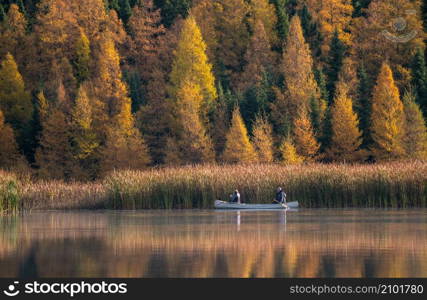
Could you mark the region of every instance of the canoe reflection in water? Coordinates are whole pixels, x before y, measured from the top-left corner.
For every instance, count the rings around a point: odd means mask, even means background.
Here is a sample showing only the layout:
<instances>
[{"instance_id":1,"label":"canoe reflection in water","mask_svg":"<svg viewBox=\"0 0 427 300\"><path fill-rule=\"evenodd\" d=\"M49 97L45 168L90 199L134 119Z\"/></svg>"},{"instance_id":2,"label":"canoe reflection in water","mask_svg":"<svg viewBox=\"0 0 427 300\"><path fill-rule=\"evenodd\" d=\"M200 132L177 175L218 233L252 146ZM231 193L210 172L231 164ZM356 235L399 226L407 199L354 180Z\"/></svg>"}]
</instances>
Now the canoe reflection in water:
<instances>
[{"instance_id":1,"label":"canoe reflection in water","mask_svg":"<svg viewBox=\"0 0 427 300\"><path fill-rule=\"evenodd\" d=\"M279 226L283 231L283 229L286 230L286 215L287 211L285 210L281 210L278 214L279 220L278 224L284 226ZM237 231L240 231L240 228L242 220L241 215L241 211L239 210L237 210L236 215ZM298 210L294 210L292 211L296 211Z\"/></svg>"}]
</instances>

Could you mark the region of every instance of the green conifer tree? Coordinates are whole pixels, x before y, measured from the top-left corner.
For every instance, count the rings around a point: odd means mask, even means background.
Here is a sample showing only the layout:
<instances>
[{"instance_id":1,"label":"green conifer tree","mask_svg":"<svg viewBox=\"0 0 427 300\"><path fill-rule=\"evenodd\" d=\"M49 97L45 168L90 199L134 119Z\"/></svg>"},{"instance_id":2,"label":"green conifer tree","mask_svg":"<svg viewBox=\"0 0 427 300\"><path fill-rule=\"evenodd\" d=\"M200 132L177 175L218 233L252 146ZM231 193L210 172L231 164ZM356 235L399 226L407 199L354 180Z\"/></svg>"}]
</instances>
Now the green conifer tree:
<instances>
[{"instance_id":1,"label":"green conifer tree","mask_svg":"<svg viewBox=\"0 0 427 300\"><path fill-rule=\"evenodd\" d=\"M90 57L91 53L89 40L86 35L82 30L79 37L76 42L75 47L75 57L73 61L75 73L75 77L79 84L86 80L89 76L90 69Z\"/></svg>"},{"instance_id":2,"label":"green conifer tree","mask_svg":"<svg viewBox=\"0 0 427 300\"><path fill-rule=\"evenodd\" d=\"M335 95L335 87L337 83L340 72L343 65L343 61L346 49L345 44L340 40L339 35L337 30L335 30L330 44L330 48L328 56L328 67L327 74L328 80L327 87L329 95L329 100L333 99Z\"/></svg>"},{"instance_id":3,"label":"green conifer tree","mask_svg":"<svg viewBox=\"0 0 427 300\"><path fill-rule=\"evenodd\" d=\"M130 18L132 14L132 9L130 5L129 0L123 0L120 2L119 15L120 17L123 22L123 25L124 23L126 27Z\"/></svg>"},{"instance_id":4,"label":"green conifer tree","mask_svg":"<svg viewBox=\"0 0 427 300\"><path fill-rule=\"evenodd\" d=\"M363 140L362 144L362 148L366 148L372 141L370 135L370 127L371 103L371 94L370 92L372 83L368 74L363 64L361 64L357 71L358 83L357 91L358 97L357 102L355 105L356 111L359 117L359 127L362 132L362 138Z\"/></svg>"},{"instance_id":5,"label":"green conifer tree","mask_svg":"<svg viewBox=\"0 0 427 300\"><path fill-rule=\"evenodd\" d=\"M2 21L6 18L6 14L2 3L0 3L0 22L4 22Z\"/></svg>"},{"instance_id":6,"label":"green conifer tree","mask_svg":"<svg viewBox=\"0 0 427 300\"><path fill-rule=\"evenodd\" d=\"M421 49L418 49L413 59L412 66L412 84L415 90L416 98L417 103L419 104L425 116L427 116L427 68L425 59L424 54Z\"/></svg>"},{"instance_id":7,"label":"green conifer tree","mask_svg":"<svg viewBox=\"0 0 427 300\"><path fill-rule=\"evenodd\" d=\"M301 10L297 11L301 19L301 23L306 41L309 43L312 53L313 57L319 57L321 54L321 46L323 42L323 36L319 30L317 22L314 21L305 3Z\"/></svg>"},{"instance_id":8,"label":"green conifer tree","mask_svg":"<svg viewBox=\"0 0 427 300\"><path fill-rule=\"evenodd\" d=\"M287 5L288 0L272 0L273 3L275 7L276 12L277 20L276 28L277 34L281 43L282 44L286 41L289 30L290 23L289 16L286 5Z\"/></svg>"}]
</instances>

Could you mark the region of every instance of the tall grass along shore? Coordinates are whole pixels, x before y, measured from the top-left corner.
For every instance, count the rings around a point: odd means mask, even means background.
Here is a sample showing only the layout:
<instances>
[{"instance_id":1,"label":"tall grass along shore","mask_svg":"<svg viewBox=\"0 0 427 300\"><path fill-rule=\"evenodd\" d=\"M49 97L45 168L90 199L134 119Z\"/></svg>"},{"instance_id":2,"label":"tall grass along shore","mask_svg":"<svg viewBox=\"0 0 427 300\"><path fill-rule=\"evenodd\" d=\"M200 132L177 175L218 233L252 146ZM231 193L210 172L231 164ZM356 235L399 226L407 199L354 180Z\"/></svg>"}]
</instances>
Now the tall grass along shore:
<instances>
[{"instance_id":1,"label":"tall grass along shore","mask_svg":"<svg viewBox=\"0 0 427 300\"><path fill-rule=\"evenodd\" d=\"M20 201L16 177L11 174L0 171L0 213L4 212L8 213L9 212L15 212L19 210Z\"/></svg>"},{"instance_id":2,"label":"tall grass along shore","mask_svg":"<svg viewBox=\"0 0 427 300\"><path fill-rule=\"evenodd\" d=\"M277 186L284 186L289 201L299 201L302 207L310 208L317 207L341 208L350 207L387 208L410 207L427 207L427 163L415 161L371 165L315 164L293 166L269 165L212 165L154 169L142 171L120 171L112 172L102 180L84 183L56 181L33 181L28 177L20 177L4 172L0 172L0 211L6 212L19 210L44 209L85 209L96 208L119 209L161 209L184 208L211 208L215 199L228 199L228 195L236 188L241 192L243 201L250 203L270 203L274 196L274 191Z\"/></svg>"}]
</instances>

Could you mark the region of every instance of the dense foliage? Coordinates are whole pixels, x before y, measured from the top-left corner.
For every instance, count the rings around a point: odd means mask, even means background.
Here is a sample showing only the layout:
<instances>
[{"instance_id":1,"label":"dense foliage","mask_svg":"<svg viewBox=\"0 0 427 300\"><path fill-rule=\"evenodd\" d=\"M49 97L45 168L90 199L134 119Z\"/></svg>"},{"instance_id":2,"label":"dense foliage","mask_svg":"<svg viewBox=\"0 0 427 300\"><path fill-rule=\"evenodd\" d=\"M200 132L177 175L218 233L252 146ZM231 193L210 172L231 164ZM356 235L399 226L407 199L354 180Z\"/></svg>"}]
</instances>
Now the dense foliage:
<instances>
[{"instance_id":1,"label":"dense foliage","mask_svg":"<svg viewBox=\"0 0 427 300\"><path fill-rule=\"evenodd\" d=\"M0 6L0 169L32 170L41 177L87 180L96 178L116 169L139 169L155 165L178 165L220 162L231 163L269 163L275 161L288 164L317 161L359 162L410 159L427 159L427 138L425 120L427 115L426 16L425 0L382 0L361 1L343 0L75 0L2 0Z\"/></svg>"}]
</instances>

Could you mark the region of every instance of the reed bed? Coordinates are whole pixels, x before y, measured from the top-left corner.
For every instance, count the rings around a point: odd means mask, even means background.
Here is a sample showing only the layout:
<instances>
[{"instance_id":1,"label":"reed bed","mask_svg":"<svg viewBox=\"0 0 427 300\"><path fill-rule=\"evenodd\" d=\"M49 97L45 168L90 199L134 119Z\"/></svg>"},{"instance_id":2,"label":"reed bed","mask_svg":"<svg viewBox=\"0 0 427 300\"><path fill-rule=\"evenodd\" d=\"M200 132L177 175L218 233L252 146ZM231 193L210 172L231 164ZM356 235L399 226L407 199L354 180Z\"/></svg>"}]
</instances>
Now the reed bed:
<instances>
[{"instance_id":1,"label":"reed bed","mask_svg":"<svg viewBox=\"0 0 427 300\"><path fill-rule=\"evenodd\" d=\"M0 170L0 214L5 213L13 213L19 211L20 201L20 197L17 177L12 174L4 172Z\"/></svg>"},{"instance_id":2,"label":"reed bed","mask_svg":"<svg viewBox=\"0 0 427 300\"><path fill-rule=\"evenodd\" d=\"M192 166L144 171L124 171L111 173L105 180L105 184L109 187L110 201L106 206L117 209L160 208L211 208L215 199L228 199L231 192L237 188L241 193L243 202L254 203L271 203L275 189L279 186L284 187L288 197L288 201L299 201L303 207L334 207L338 208L353 207L387 208L410 207L426 207L427 191L427 163L414 161L369 165L319 164L292 166L268 165L252 165L226 166L222 165Z\"/></svg>"},{"instance_id":3,"label":"reed bed","mask_svg":"<svg viewBox=\"0 0 427 300\"><path fill-rule=\"evenodd\" d=\"M427 207L427 162L413 161L366 165L324 164L314 164L294 166L268 165L211 165L153 169L141 171L115 171L100 181L83 183L75 182L29 180L29 178L20 179L12 174L0 171L0 212L22 209L83 209L97 208L120 209L161 209L184 208L211 208L215 199L227 200L231 192L237 188L241 193L243 201L249 203L271 203L275 190L279 186L284 187L290 201L299 201L302 207L313 208L321 207L330 208L363 207L372 208Z\"/></svg>"},{"instance_id":4,"label":"reed bed","mask_svg":"<svg viewBox=\"0 0 427 300\"><path fill-rule=\"evenodd\" d=\"M26 210L37 209L90 209L105 208L105 204L109 202L108 199L107 188L100 182L85 183L75 182L51 181L36 181L38 182L29 183L22 185L22 208Z\"/></svg>"}]
</instances>

